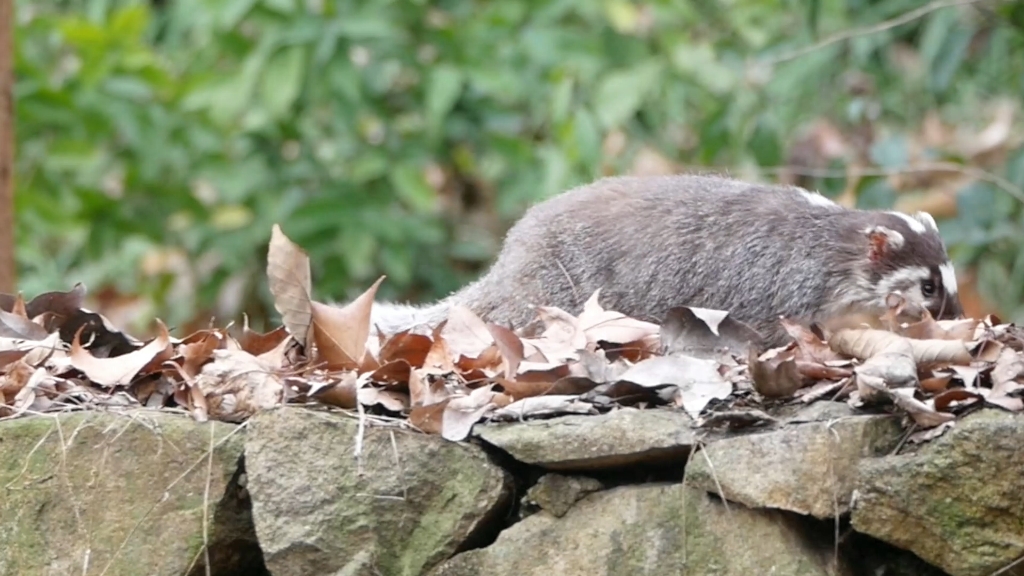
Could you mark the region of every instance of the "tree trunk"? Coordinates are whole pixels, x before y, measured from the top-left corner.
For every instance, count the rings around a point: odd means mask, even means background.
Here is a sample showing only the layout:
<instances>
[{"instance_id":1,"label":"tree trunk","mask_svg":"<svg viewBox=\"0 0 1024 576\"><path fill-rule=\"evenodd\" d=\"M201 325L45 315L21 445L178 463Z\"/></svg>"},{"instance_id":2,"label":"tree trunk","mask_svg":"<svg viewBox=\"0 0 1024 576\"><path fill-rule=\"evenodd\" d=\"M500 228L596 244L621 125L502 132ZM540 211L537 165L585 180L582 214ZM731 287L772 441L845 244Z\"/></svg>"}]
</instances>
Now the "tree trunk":
<instances>
[{"instance_id":1,"label":"tree trunk","mask_svg":"<svg viewBox=\"0 0 1024 576\"><path fill-rule=\"evenodd\" d=\"M0 292L14 293L16 286L16 278L14 240L14 135L15 130L14 113L14 0L0 0Z\"/></svg>"}]
</instances>

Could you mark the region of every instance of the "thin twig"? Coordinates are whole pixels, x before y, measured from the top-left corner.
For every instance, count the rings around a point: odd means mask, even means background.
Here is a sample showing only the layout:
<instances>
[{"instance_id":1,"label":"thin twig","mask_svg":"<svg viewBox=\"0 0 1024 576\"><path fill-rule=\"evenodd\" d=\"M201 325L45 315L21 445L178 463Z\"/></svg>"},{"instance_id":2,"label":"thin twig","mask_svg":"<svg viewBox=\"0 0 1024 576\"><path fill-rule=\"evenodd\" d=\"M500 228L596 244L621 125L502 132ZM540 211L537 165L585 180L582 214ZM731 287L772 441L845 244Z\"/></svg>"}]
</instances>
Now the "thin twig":
<instances>
[{"instance_id":1,"label":"thin twig","mask_svg":"<svg viewBox=\"0 0 1024 576\"><path fill-rule=\"evenodd\" d=\"M394 430L389 431L394 460L399 472L399 478L401 482L403 494L401 499L404 500L408 498L408 491L407 484L405 480L404 472L397 446L397 442L395 437Z\"/></svg>"},{"instance_id":2,"label":"thin twig","mask_svg":"<svg viewBox=\"0 0 1024 576\"><path fill-rule=\"evenodd\" d=\"M210 440L209 440L207 476L204 493L203 512L203 544L206 576L211 576L211 566L209 552L209 496L212 479L212 470L216 427L212 421L208 425L210 429Z\"/></svg>"},{"instance_id":3,"label":"thin twig","mask_svg":"<svg viewBox=\"0 0 1024 576\"><path fill-rule=\"evenodd\" d=\"M359 416L355 441L354 454L357 465L357 475L362 476L364 472L362 458L363 443L365 431L365 411L362 404L358 398L358 392L359 388L357 386L356 395L356 406Z\"/></svg>"},{"instance_id":4,"label":"thin twig","mask_svg":"<svg viewBox=\"0 0 1024 576\"><path fill-rule=\"evenodd\" d=\"M921 18L931 13L942 9L979 3L986 0L937 0L888 20L872 25L842 31L831 35L813 44L762 60L759 64L771 66L790 61L801 57L836 43L858 37L868 36L894 28Z\"/></svg>"},{"instance_id":5,"label":"thin twig","mask_svg":"<svg viewBox=\"0 0 1024 576\"><path fill-rule=\"evenodd\" d=\"M976 179L985 181L999 188L1024 203L1024 190L1005 178L989 171L981 169L948 162L932 162L900 168L858 168L857 173L861 176L893 176L905 174L948 171L959 173ZM843 178L848 176L846 170L821 168L814 168L786 165L757 167L760 172L775 175L787 172L804 176L822 178ZM700 166L683 166L688 170L706 170L729 171L730 167Z\"/></svg>"},{"instance_id":6,"label":"thin twig","mask_svg":"<svg viewBox=\"0 0 1024 576\"><path fill-rule=\"evenodd\" d=\"M990 576L998 576L1001 574L1003 574L1024 562L1024 556L1022 556L1003 567L993 572Z\"/></svg>"},{"instance_id":7,"label":"thin twig","mask_svg":"<svg viewBox=\"0 0 1024 576\"><path fill-rule=\"evenodd\" d=\"M727 513L731 513L726 495L724 494L724 490L721 485L713 464L707 454L706 445L704 445L700 451L700 452L707 464L713 481L716 487L716 491L721 499Z\"/></svg>"},{"instance_id":8,"label":"thin twig","mask_svg":"<svg viewBox=\"0 0 1024 576\"><path fill-rule=\"evenodd\" d=\"M188 475L208 457L205 452L183 472L165 487L159 500L152 505L136 523L111 557L99 576L104 576L109 570L128 542L144 521L148 518L155 508L165 501L169 496L169 491ZM249 424L249 420L237 425L237 426L218 441L211 450L216 448L223 444L241 430L246 429Z\"/></svg>"}]
</instances>

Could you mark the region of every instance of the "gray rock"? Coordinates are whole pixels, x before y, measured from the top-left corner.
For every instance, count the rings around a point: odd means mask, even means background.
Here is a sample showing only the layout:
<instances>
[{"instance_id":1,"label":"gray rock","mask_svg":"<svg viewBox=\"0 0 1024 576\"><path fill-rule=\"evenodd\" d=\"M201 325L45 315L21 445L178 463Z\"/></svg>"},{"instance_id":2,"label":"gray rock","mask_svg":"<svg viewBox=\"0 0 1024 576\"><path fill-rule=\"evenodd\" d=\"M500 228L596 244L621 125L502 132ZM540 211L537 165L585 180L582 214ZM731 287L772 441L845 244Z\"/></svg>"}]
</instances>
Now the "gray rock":
<instances>
[{"instance_id":1,"label":"gray rock","mask_svg":"<svg viewBox=\"0 0 1024 576\"><path fill-rule=\"evenodd\" d=\"M367 421L359 460L354 456L359 427L355 418L305 409L285 408L260 413L251 419L245 447L249 490L252 497L254 522L267 565L275 576L307 576L345 574L417 575L448 557L493 516L503 514L510 499L510 476L490 461L480 448L394 427L386 427Z\"/></svg>"},{"instance_id":2,"label":"gray rock","mask_svg":"<svg viewBox=\"0 0 1024 576\"><path fill-rule=\"evenodd\" d=\"M689 454L695 441L693 422L686 413L676 410L623 408L605 414L593 416L571 415L542 420L533 420L506 424L484 423L475 425L473 433L486 442L502 449L519 461L556 471L588 471L626 467L642 463L653 463L683 459Z\"/></svg>"},{"instance_id":3,"label":"gray rock","mask_svg":"<svg viewBox=\"0 0 1024 576\"><path fill-rule=\"evenodd\" d=\"M560 576L712 576L745 576L765 574L812 576L829 574L825 567L830 551L827 547L813 548L802 541L797 530L778 513L751 510L735 504L728 510L703 492L674 485L625 486L591 494L578 502L562 519L542 511L523 520L502 532L494 543L488 547L461 553L430 572L430 576L487 576L556 574Z\"/></svg>"},{"instance_id":4,"label":"gray rock","mask_svg":"<svg viewBox=\"0 0 1024 576\"><path fill-rule=\"evenodd\" d=\"M598 479L580 476L568 476L552 473L543 475L527 492L524 502L535 505L557 517L563 516L575 503L588 494L602 489L603 485Z\"/></svg>"},{"instance_id":5,"label":"gray rock","mask_svg":"<svg viewBox=\"0 0 1024 576\"><path fill-rule=\"evenodd\" d=\"M857 468L865 458L890 452L899 441L902 432L898 417L869 415L845 417L829 421L818 421L786 426L768 432L736 436L711 441L689 463L686 475L689 484L730 500L757 508L777 508L824 519L848 512L857 474Z\"/></svg>"},{"instance_id":6,"label":"gray rock","mask_svg":"<svg viewBox=\"0 0 1024 576\"><path fill-rule=\"evenodd\" d=\"M943 435L913 453L881 458L862 466L856 487L858 496L850 518L855 529L910 551L954 576L977 576L991 574L1024 554L1024 481L1020 478L1024 465L1024 415L988 409L966 416Z\"/></svg>"},{"instance_id":7,"label":"gray rock","mask_svg":"<svg viewBox=\"0 0 1024 576\"><path fill-rule=\"evenodd\" d=\"M94 412L45 417L29 417L0 423L0 487L4 487L0 507L0 574L64 575L68 574L147 575L175 575L203 573L204 532L209 543L212 573L266 574L248 510L248 501L233 482L242 452L243 438L234 425L212 422L199 424L186 415L140 410L124 413ZM204 527L204 508L208 510L208 520ZM211 432L215 448L210 452Z\"/></svg>"}]
</instances>

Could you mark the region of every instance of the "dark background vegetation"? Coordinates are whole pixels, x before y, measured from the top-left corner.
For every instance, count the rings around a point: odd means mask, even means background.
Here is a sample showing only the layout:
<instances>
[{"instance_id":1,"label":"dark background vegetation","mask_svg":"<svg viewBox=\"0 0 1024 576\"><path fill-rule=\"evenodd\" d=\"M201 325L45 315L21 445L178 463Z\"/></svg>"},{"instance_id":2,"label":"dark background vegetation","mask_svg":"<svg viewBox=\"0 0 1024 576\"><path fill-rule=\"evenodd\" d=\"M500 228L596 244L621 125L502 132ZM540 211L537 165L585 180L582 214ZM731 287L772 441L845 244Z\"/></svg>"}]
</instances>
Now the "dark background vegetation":
<instances>
[{"instance_id":1,"label":"dark background vegetation","mask_svg":"<svg viewBox=\"0 0 1024 576\"><path fill-rule=\"evenodd\" d=\"M969 312L1024 319L1024 150L1020 118L1024 79L1024 10L1016 2L875 0L452 0L440 2L376 0L16 0L17 212L20 289L28 296L85 281L97 307L130 325L146 326L154 314L179 327L249 315L257 326L274 315L265 281L266 248L273 222L310 253L317 298L345 300L387 274L378 297L421 300L443 296L484 271L506 229L528 204L605 174L716 168L749 179L797 182L854 205L931 210L939 220L961 277Z\"/></svg>"}]
</instances>

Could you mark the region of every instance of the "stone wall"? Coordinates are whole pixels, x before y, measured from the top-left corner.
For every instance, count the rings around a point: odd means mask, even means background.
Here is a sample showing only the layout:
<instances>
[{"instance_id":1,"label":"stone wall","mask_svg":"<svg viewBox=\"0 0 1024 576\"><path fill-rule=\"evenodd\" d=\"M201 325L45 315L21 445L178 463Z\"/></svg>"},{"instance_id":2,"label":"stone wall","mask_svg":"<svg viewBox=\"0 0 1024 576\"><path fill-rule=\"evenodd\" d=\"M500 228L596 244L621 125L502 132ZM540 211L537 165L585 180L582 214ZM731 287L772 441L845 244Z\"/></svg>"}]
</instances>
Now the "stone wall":
<instances>
[{"instance_id":1,"label":"stone wall","mask_svg":"<svg viewBox=\"0 0 1024 576\"><path fill-rule=\"evenodd\" d=\"M911 446L899 416L856 414L843 403L818 402L804 408L783 408L773 424L736 434L696 429L684 411L625 408L597 416L569 416L506 424L476 424L469 441L456 443L410 430L406 422L290 406L259 413L243 425L195 422L187 416L158 411L100 412L25 417L0 423L0 575L378 575L489 576L547 574L598 576L663 575L990 575L1024 555L1024 421L1017 415L990 408L968 415L935 441ZM1011 567L1000 574L1024 574Z\"/></svg>"}]
</instances>

